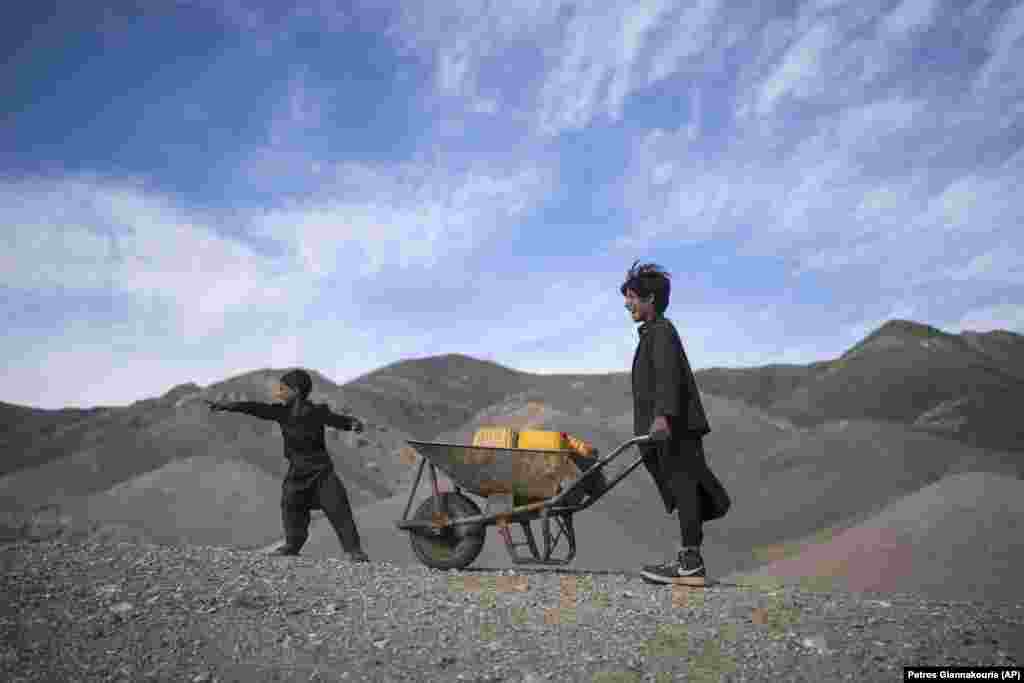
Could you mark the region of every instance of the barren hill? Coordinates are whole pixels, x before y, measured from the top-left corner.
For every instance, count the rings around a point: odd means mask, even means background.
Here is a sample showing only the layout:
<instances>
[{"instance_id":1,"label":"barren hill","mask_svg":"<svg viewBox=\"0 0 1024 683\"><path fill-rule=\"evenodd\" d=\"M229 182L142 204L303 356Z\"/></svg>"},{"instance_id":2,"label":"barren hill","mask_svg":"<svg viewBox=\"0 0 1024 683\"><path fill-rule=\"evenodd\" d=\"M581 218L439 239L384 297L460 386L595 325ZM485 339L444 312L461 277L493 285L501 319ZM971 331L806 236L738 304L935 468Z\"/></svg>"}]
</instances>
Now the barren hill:
<instances>
[{"instance_id":1,"label":"barren hill","mask_svg":"<svg viewBox=\"0 0 1024 683\"><path fill-rule=\"evenodd\" d=\"M896 319L885 324L835 360L800 366L770 366L746 369L711 368L697 373L702 391L736 398L805 426L840 419L889 421L909 425L918 430L952 438L974 446L1014 451L1024 451L1024 427L1014 416L1015 408L1024 398L1024 337L1008 332L950 334L927 325Z\"/></svg>"},{"instance_id":2,"label":"barren hill","mask_svg":"<svg viewBox=\"0 0 1024 683\"><path fill-rule=\"evenodd\" d=\"M948 477L896 501L866 521L804 548L796 557L777 560L746 577L769 577L827 590L836 586L846 590L885 593L912 592L937 599L976 600L1007 603L1024 602L1024 587L1016 577L1024 558L1021 531L1024 527L1024 481L989 473L971 472Z\"/></svg>"}]
</instances>

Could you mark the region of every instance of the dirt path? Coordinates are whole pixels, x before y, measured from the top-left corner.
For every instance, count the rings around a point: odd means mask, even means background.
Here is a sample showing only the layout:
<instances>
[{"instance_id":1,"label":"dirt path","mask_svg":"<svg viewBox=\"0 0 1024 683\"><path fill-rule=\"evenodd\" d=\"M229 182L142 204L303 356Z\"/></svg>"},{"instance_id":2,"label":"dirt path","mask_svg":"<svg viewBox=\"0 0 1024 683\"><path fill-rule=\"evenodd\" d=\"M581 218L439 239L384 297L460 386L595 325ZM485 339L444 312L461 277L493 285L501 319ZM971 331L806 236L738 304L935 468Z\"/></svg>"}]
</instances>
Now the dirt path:
<instances>
[{"instance_id":1,"label":"dirt path","mask_svg":"<svg viewBox=\"0 0 1024 683\"><path fill-rule=\"evenodd\" d=\"M1021 665L1024 655L1024 605L930 602L907 596L875 596L807 592L788 587L723 585L688 591L648 585L629 575L571 571L444 572L385 564L351 565L341 561L270 557L229 549L41 542L0 547L0 679L11 681L159 680L164 681L532 681L809 680L900 681L904 664Z\"/></svg>"}]
</instances>

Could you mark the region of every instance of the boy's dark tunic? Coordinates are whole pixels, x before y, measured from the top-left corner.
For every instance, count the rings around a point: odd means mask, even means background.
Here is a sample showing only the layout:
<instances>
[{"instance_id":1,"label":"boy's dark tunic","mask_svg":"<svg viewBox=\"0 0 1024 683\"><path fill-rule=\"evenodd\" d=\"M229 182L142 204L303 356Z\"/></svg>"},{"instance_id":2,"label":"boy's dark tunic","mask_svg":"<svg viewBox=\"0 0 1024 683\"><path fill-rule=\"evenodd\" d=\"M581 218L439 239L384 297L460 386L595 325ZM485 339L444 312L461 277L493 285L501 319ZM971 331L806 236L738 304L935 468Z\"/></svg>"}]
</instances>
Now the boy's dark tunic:
<instances>
[{"instance_id":1,"label":"boy's dark tunic","mask_svg":"<svg viewBox=\"0 0 1024 683\"><path fill-rule=\"evenodd\" d=\"M668 442L644 449L644 463L654 479L667 511L678 510L683 545L700 546L703 539L702 523L725 516L731 502L722 484L707 466L701 439L711 431L701 402L698 388L678 333L671 322L660 316L642 324L638 330L640 337L633 362L631 379L634 405L634 431L636 435L648 434L655 417L662 415L667 417L672 436Z\"/></svg>"},{"instance_id":2,"label":"boy's dark tunic","mask_svg":"<svg viewBox=\"0 0 1024 683\"><path fill-rule=\"evenodd\" d=\"M244 401L223 404L224 410L246 414L263 419L276 421L280 426L284 442L284 456L289 462L289 469L282 486L282 516L287 545L296 551L307 541L311 509L323 509L338 535L344 550L349 553L361 549L361 543L344 486L336 474L324 439L324 427L329 426L343 430L352 430L357 422L353 418L333 413L327 405L301 401L287 404Z\"/></svg>"}]
</instances>

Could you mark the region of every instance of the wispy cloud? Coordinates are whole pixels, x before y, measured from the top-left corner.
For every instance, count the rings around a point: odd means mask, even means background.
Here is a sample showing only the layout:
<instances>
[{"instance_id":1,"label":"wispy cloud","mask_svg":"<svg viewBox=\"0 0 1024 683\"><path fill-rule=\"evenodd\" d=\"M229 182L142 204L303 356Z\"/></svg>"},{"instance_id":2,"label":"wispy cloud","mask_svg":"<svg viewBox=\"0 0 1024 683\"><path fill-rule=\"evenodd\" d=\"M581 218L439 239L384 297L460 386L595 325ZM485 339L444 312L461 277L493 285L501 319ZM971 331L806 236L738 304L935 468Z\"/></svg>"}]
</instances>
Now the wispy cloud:
<instances>
[{"instance_id":1,"label":"wispy cloud","mask_svg":"<svg viewBox=\"0 0 1024 683\"><path fill-rule=\"evenodd\" d=\"M565 129L585 127L597 114L604 114L614 121L621 119L624 100L637 86L637 81L644 85L636 66L650 33L663 19L670 6L669 1L638 4L628 2L604 3L598 6L580 7L565 27L564 40L555 66L546 77L539 94L539 126L542 131L553 134Z\"/></svg>"},{"instance_id":2,"label":"wispy cloud","mask_svg":"<svg viewBox=\"0 0 1024 683\"><path fill-rule=\"evenodd\" d=\"M637 245L678 243L748 232L742 248L791 260L797 272L839 272L853 266L884 266L890 282L925 282L939 269L959 263L958 252L946 244L967 232L975 234L974 244L1003 241L1020 221L1019 203L1010 198L1018 169L996 164L981 171L971 153L984 148L993 161L1000 157L995 140L1002 137L1004 158L1022 143L1006 123L994 129L985 122L1003 121L1007 92L960 101L921 88L920 78L905 60L909 41L935 41L920 29L933 26L941 12L935 4L907 1L889 12L871 16L855 3L804 9L782 28L769 22L762 33L762 55L779 54L771 68L766 58L750 62L761 66L737 73L736 87L752 94L739 96L734 140L711 159L694 145L690 131L660 132L637 141L622 195L635 220L619 242ZM1018 21L1014 10L994 33L992 56L979 74L1004 58ZM968 88L976 74L965 71L948 76ZM884 79L889 83L884 91L867 87ZM947 10L943 21L959 20ZM906 40L893 43L894 32ZM969 30L980 30L975 19Z\"/></svg>"},{"instance_id":3,"label":"wispy cloud","mask_svg":"<svg viewBox=\"0 0 1024 683\"><path fill-rule=\"evenodd\" d=\"M10 248L4 256L4 284L16 290L37 291L54 290L110 292L140 300L161 302L179 319L182 338L193 342L220 328L229 312L285 311L290 301L309 299L313 282L300 271L288 271L238 240L219 234L199 215L175 205L164 196L140 186L96 178L21 181L0 186L0 209Z\"/></svg>"},{"instance_id":4,"label":"wispy cloud","mask_svg":"<svg viewBox=\"0 0 1024 683\"><path fill-rule=\"evenodd\" d=\"M953 327L954 331L973 331L986 332L996 330L1008 330L1017 331L1024 330L1024 306L1014 303L1007 303L983 307L971 310L958 321Z\"/></svg>"},{"instance_id":5,"label":"wispy cloud","mask_svg":"<svg viewBox=\"0 0 1024 683\"><path fill-rule=\"evenodd\" d=\"M938 9L938 0L904 0L899 5L882 19L882 26L884 31L893 35L904 35L926 29L932 22Z\"/></svg>"},{"instance_id":6,"label":"wispy cloud","mask_svg":"<svg viewBox=\"0 0 1024 683\"><path fill-rule=\"evenodd\" d=\"M758 115L763 116L773 113L777 102L786 96L805 97L825 91L826 81L822 72L822 65L825 56L835 45L837 38L836 32L829 23L820 23L810 28L787 52L778 68L762 83L758 93L757 106L756 110Z\"/></svg>"},{"instance_id":7,"label":"wispy cloud","mask_svg":"<svg viewBox=\"0 0 1024 683\"><path fill-rule=\"evenodd\" d=\"M66 313L56 337L24 346L17 334L8 337L7 346L49 374L66 366L65 387L77 380L80 394L96 404L113 402L106 388L143 376L150 382L182 372L182 355L196 360L187 376L202 375L210 359L194 359L201 345L240 370L302 363L351 377L364 371L369 360L383 365L397 358L445 349L447 336L419 328L401 328L400 316L438 293L423 285L460 266L481 242L515 227L517 219L544 197L548 186L541 172L529 168L506 173L476 169L448 178L440 170L410 165L395 168L348 165L334 170L334 191L282 209L219 216L176 204L171 198L142 185L92 177L30 180L0 186L0 220L6 227L2 285L24 300L64 293L72 297L96 294L112 297L113 312L103 319ZM420 283L409 298L388 304L390 323L382 323L376 334L358 328L366 297L376 281ZM124 371L97 384L86 359L104 353L117 353ZM162 372L147 370L163 355L168 365ZM463 332L472 336L473 318L464 316ZM76 356L81 363L76 374L70 371ZM256 244L277 244L270 253Z\"/></svg>"},{"instance_id":8,"label":"wispy cloud","mask_svg":"<svg viewBox=\"0 0 1024 683\"><path fill-rule=\"evenodd\" d=\"M447 176L443 169L412 163L395 167L375 167L346 163L331 170L331 182L321 187L319 194L288 208L270 211L257 219L254 231L289 245L307 269L322 276L340 270L366 276L379 272L385 266L433 268L444 258L456 259L499 231L515 228L515 221L540 202L549 190L550 180L544 170L530 167L503 172L482 168Z\"/></svg>"},{"instance_id":9,"label":"wispy cloud","mask_svg":"<svg viewBox=\"0 0 1024 683\"><path fill-rule=\"evenodd\" d=\"M965 266L946 272L945 276L951 280L958 282L991 282L1003 285L1024 285L1024 255L1015 245L1005 244L970 258Z\"/></svg>"},{"instance_id":10,"label":"wispy cloud","mask_svg":"<svg viewBox=\"0 0 1024 683\"><path fill-rule=\"evenodd\" d=\"M294 0L290 2L267 2L263 0L198 0L196 4L200 7L212 10L229 26L242 33L250 40L261 44L264 50L271 51L292 40L297 33L315 26L318 30L331 35L339 35L353 28L354 18L353 13L346 3L340 3L329 0Z\"/></svg>"},{"instance_id":11,"label":"wispy cloud","mask_svg":"<svg viewBox=\"0 0 1024 683\"><path fill-rule=\"evenodd\" d=\"M487 109L518 110L530 116L532 130L547 137L588 126L594 119L621 120L625 101L633 93L665 79L687 66L687 61L713 46L723 50L740 39L745 31L732 29L718 37L715 30L722 4L716 0L702 0L694 4L664 0L640 5L623 1L596 3L586 2L493 4L475 0L446 3L444 11L421 3L405 3L399 36L405 46L435 62L436 86L439 92L462 98L465 108L479 108L481 102L488 102ZM521 72L510 74L501 66L511 61L530 65Z\"/></svg>"},{"instance_id":12,"label":"wispy cloud","mask_svg":"<svg viewBox=\"0 0 1024 683\"><path fill-rule=\"evenodd\" d=\"M1013 67L1014 63L1019 65L1024 54L1024 5L1017 5L1008 11L1003 21L991 35L988 46L991 55L984 65L979 71L975 80L975 87L979 90L1006 88L1019 95L1022 84L1022 78L1019 67ZM1021 114L1019 108L1016 113Z\"/></svg>"}]
</instances>

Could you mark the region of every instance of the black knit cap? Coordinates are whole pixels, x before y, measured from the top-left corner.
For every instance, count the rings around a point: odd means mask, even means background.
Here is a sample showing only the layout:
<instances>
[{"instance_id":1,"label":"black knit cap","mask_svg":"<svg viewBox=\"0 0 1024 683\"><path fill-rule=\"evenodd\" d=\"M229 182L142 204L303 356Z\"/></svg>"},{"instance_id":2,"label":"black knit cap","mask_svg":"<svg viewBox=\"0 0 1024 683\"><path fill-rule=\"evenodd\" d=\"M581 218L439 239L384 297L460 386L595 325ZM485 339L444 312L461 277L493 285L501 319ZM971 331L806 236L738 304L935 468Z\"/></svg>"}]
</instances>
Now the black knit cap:
<instances>
[{"instance_id":1,"label":"black knit cap","mask_svg":"<svg viewBox=\"0 0 1024 683\"><path fill-rule=\"evenodd\" d=\"M306 399L311 392L312 388L312 380L310 376L306 371L300 369L296 369L286 373L280 380L282 383L298 392L302 399Z\"/></svg>"}]
</instances>

